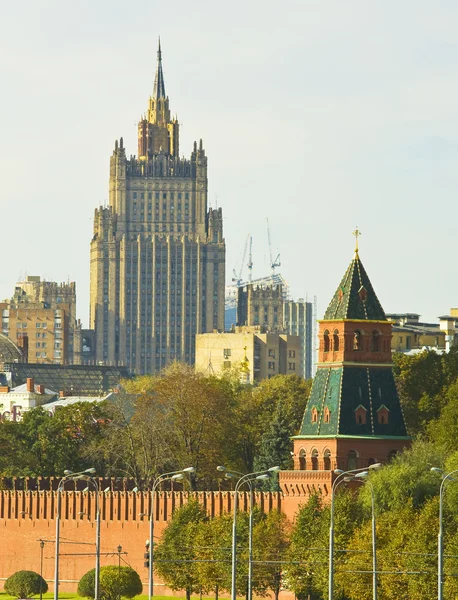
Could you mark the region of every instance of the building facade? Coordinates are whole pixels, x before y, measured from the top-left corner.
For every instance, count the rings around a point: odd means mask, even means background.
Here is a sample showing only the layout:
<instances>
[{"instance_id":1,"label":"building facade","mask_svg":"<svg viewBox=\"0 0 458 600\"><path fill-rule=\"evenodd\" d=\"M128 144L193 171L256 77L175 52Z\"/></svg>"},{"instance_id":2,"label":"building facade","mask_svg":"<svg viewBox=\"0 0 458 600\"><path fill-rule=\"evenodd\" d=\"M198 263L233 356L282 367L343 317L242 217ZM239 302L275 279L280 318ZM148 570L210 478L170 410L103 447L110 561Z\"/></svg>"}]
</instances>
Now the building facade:
<instances>
[{"instance_id":1,"label":"building facade","mask_svg":"<svg viewBox=\"0 0 458 600\"><path fill-rule=\"evenodd\" d=\"M195 336L201 332L224 329L225 247L221 209L208 209L207 159L202 142L195 144L189 160L179 156L179 123L171 115L163 77L161 50L159 46L155 83L147 111L138 124L138 156L127 157L122 138L116 143L110 162L109 206L95 210L93 239L91 243L90 326L96 332L95 355L97 363L124 365L136 373L156 373L173 360L181 360L193 365L195 361Z\"/></svg>"},{"instance_id":2,"label":"building facade","mask_svg":"<svg viewBox=\"0 0 458 600\"><path fill-rule=\"evenodd\" d=\"M210 333L198 335L196 339L196 368L201 371L210 374L220 375L233 369L239 371L241 379L245 382L252 384L279 374L300 374L300 340L298 336L267 332L260 327L237 327L230 333Z\"/></svg>"},{"instance_id":3,"label":"building facade","mask_svg":"<svg viewBox=\"0 0 458 600\"><path fill-rule=\"evenodd\" d=\"M283 319L284 329L287 334L300 336L300 375L309 380L313 375L313 345L312 341L313 333L313 304L302 299L296 301L286 301L283 305Z\"/></svg>"},{"instance_id":4,"label":"building facade","mask_svg":"<svg viewBox=\"0 0 458 600\"><path fill-rule=\"evenodd\" d=\"M31 363L73 364L78 335L76 319L76 286L74 282L60 284L55 282L43 281L37 276L28 276L25 281L16 283L14 295L11 299L0 304L0 309L2 313L2 333L7 336L19 346L23 353L23 361Z\"/></svg>"}]
</instances>

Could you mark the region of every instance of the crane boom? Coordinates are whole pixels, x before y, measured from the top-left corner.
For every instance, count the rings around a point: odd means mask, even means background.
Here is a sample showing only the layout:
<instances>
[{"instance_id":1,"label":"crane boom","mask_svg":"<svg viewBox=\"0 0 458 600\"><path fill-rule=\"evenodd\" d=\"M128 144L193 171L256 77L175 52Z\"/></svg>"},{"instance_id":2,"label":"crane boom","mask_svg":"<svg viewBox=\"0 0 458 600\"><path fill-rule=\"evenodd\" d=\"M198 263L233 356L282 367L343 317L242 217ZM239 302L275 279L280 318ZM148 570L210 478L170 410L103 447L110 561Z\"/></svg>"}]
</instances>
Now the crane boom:
<instances>
[{"instance_id":1,"label":"crane boom","mask_svg":"<svg viewBox=\"0 0 458 600\"><path fill-rule=\"evenodd\" d=\"M270 226L268 218L266 216L267 228L268 240L269 248L270 260L270 264L272 271L273 276L275 273L275 268L281 266L280 256L279 252L274 260L272 250L271 233Z\"/></svg>"},{"instance_id":2,"label":"crane boom","mask_svg":"<svg viewBox=\"0 0 458 600\"><path fill-rule=\"evenodd\" d=\"M238 275L235 269L233 269L233 273L234 277L233 276L232 281L236 283L239 287L242 282L242 273L244 265L248 247L248 243L250 239L250 234L248 234L248 235L245 242L240 269Z\"/></svg>"}]
</instances>

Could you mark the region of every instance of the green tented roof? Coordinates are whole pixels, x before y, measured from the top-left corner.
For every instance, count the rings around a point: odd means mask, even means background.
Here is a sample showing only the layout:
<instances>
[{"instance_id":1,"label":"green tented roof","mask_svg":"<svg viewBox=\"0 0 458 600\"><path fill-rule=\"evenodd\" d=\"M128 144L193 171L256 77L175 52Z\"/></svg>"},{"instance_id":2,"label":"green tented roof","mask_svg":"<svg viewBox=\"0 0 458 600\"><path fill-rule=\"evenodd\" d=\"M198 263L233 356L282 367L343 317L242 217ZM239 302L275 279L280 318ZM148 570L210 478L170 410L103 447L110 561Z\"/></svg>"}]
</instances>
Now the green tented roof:
<instances>
[{"instance_id":1,"label":"green tented roof","mask_svg":"<svg viewBox=\"0 0 458 600\"><path fill-rule=\"evenodd\" d=\"M339 367L319 368L316 374L299 436L331 436L342 435L368 437L375 436L406 437L407 433L391 367L361 367L344 365ZM378 411L382 405L388 409L388 423L383 424L378 422ZM361 406L366 409L366 423L358 423L356 417L356 409ZM317 422L313 422L314 408L319 412ZM326 409L329 409L329 423L325 422Z\"/></svg>"},{"instance_id":2,"label":"green tented roof","mask_svg":"<svg viewBox=\"0 0 458 600\"><path fill-rule=\"evenodd\" d=\"M338 320L342 319L359 320L387 320L384 311L375 293L371 283L357 252L356 253L345 274L328 307L324 316L324 320Z\"/></svg>"}]
</instances>

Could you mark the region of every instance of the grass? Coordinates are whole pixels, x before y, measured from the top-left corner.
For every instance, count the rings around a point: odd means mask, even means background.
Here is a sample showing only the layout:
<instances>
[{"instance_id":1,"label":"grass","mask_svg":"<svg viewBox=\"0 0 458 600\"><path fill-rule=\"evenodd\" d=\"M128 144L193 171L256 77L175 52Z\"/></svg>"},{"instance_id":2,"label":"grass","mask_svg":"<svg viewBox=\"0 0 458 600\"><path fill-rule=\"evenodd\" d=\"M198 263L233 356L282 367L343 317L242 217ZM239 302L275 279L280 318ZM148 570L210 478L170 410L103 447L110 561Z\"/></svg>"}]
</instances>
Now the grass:
<instances>
[{"instance_id":1,"label":"grass","mask_svg":"<svg viewBox=\"0 0 458 600\"><path fill-rule=\"evenodd\" d=\"M83 600L81 597L74 593L59 592L59 600L72 600L76 599ZM154 595L154 600L183 600L186 596L158 596ZM9 595L4 592L0 591L0 600L18 600L14 597ZM53 592L48 592L45 594L43 594L43 600L52 600L54 596ZM135 600L148 600L148 595L140 595L135 597ZM200 600L200 596L192 596L192 600ZM211 600L211 597L203 597L202 600ZM38 600L39 599L39 595L36 595L33 599Z\"/></svg>"}]
</instances>

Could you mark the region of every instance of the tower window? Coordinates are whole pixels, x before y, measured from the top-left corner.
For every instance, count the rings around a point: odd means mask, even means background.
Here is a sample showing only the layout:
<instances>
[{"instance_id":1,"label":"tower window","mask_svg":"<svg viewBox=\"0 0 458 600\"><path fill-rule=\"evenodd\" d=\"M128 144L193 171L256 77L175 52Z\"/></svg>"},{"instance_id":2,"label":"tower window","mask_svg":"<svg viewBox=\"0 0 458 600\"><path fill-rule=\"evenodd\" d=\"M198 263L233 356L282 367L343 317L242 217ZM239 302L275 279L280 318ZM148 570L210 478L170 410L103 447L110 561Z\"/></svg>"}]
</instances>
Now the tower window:
<instances>
[{"instance_id":1,"label":"tower window","mask_svg":"<svg viewBox=\"0 0 458 600\"><path fill-rule=\"evenodd\" d=\"M371 346L372 352L379 352L380 350L380 332L376 330L375 329L372 333Z\"/></svg>"},{"instance_id":2,"label":"tower window","mask_svg":"<svg viewBox=\"0 0 458 600\"><path fill-rule=\"evenodd\" d=\"M333 334L333 348L334 352L340 351L339 350L339 331L336 329Z\"/></svg>"},{"instance_id":3,"label":"tower window","mask_svg":"<svg viewBox=\"0 0 458 600\"><path fill-rule=\"evenodd\" d=\"M306 470L306 451L303 449L301 449L299 453L299 469L302 470Z\"/></svg>"},{"instance_id":4,"label":"tower window","mask_svg":"<svg viewBox=\"0 0 458 600\"><path fill-rule=\"evenodd\" d=\"M311 459L312 466L312 470L318 470L318 451L319 450L316 449L312 450Z\"/></svg>"},{"instance_id":5,"label":"tower window","mask_svg":"<svg viewBox=\"0 0 458 600\"><path fill-rule=\"evenodd\" d=\"M367 421L367 412L366 408L362 405L359 405L355 411L355 419L357 424L360 425L365 425Z\"/></svg>"},{"instance_id":6,"label":"tower window","mask_svg":"<svg viewBox=\"0 0 458 600\"><path fill-rule=\"evenodd\" d=\"M313 407L311 415L312 419L312 423L317 423L318 421L319 412L316 407Z\"/></svg>"},{"instance_id":7,"label":"tower window","mask_svg":"<svg viewBox=\"0 0 458 600\"><path fill-rule=\"evenodd\" d=\"M327 406L324 411L324 423L330 423L330 418L331 414L329 409Z\"/></svg>"},{"instance_id":8,"label":"tower window","mask_svg":"<svg viewBox=\"0 0 458 600\"><path fill-rule=\"evenodd\" d=\"M324 331L323 340L323 348L324 352L329 352L330 348L330 340L329 331L327 330Z\"/></svg>"},{"instance_id":9,"label":"tower window","mask_svg":"<svg viewBox=\"0 0 458 600\"><path fill-rule=\"evenodd\" d=\"M362 350L362 336L361 331L357 330L354 332L353 345L353 350L358 351Z\"/></svg>"},{"instance_id":10,"label":"tower window","mask_svg":"<svg viewBox=\"0 0 458 600\"><path fill-rule=\"evenodd\" d=\"M388 424L389 420L389 410L385 405L381 405L379 409L377 411L378 419L378 423L383 425Z\"/></svg>"},{"instance_id":11,"label":"tower window","mask_svg":"<svg viewBox=\"0 0 458 600\"><path fill-rule=\"evenodd\" d=\"M331 451L328 449L326 449L324 453L324 469L327 470L331 470Z\"/></svg>"}]
</instances>

